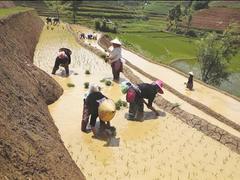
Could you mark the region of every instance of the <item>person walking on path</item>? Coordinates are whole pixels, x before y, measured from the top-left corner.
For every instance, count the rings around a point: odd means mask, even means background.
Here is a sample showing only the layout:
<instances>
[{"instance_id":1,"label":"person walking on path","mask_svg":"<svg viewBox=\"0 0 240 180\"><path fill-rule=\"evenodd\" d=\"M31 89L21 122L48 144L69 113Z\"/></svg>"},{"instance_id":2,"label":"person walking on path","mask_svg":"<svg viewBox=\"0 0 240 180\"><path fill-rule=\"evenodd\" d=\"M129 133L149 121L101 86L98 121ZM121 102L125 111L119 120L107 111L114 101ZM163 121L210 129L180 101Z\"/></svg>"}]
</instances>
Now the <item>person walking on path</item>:
<instances>
[{"instance_id":1,"label":"person walking on path","mask_svg":"<svg viewBox=\"0 0 240 180\"><path fill-rule=\"evenodd\" d=\"M162 89L163 87L163 83L161 80L157 80L151 84L146 83L142 83L135 86L131 86L128 90L127 92L126 99L130 104L129 109L128 120L134 120L138 119L141 121L143 120L144 108L144 104L146 104L148 108L155 112L156 115L158 115L158 112L154 109L152 105L153 101L156 96L157 93L163 94L164 93ZM145 102L144 98L148 100L148 102Z\"/></svg>"},{"instance_id":2,"label":"person walking on path","mask_svg":"<svg viewBox=\"0 0 240 180\"><path fill-rule=\"evenodd\" d=\"M194 76L193 72L189 72L189 76L188 81L186 84L186 86L189 90L193 90L193 76Z\"/></svg>"},{"instance_id":3,"label":"person walking on path","mask_svg":"<svg viewBox=\"0 0 240 180\"><path fill-rule=\"evenodd\" d=\"M120 41L117 39L115 39L111 41L113 48L113 50L112 50L107 58L109 60L109 64L110 63L112 68L113 80L118 82L120 77L120 72L124 71L123 70L123 65L121 61L122 56L121 49L121 45L122 45Z\"/></svg>"}]
</instances>

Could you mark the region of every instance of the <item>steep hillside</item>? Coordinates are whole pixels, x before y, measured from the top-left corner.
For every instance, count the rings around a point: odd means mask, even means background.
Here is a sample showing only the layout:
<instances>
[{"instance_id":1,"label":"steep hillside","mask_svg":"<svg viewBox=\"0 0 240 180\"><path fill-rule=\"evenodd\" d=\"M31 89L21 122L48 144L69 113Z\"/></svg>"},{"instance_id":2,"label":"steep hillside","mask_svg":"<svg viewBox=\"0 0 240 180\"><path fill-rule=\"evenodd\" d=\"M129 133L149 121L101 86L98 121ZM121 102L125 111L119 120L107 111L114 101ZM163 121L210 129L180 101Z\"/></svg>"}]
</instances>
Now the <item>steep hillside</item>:
<instances>
[{"instance_id":1,"label":"steep hillside","mask_svg":"<svg viewBox=\"0 0 240 180\"><path fill-rule=\"evenodd\" d=\"M57 129L49 113L47 105L52 103L58 99L63 92L62 88L47 74L32 64L35 47L42 29L43 23L33 10L23 13L15 14L0 20L0 80L0 165L0 179L84 179L84 177L70 156L63 144Z\"/></svg>"}]
</instances>

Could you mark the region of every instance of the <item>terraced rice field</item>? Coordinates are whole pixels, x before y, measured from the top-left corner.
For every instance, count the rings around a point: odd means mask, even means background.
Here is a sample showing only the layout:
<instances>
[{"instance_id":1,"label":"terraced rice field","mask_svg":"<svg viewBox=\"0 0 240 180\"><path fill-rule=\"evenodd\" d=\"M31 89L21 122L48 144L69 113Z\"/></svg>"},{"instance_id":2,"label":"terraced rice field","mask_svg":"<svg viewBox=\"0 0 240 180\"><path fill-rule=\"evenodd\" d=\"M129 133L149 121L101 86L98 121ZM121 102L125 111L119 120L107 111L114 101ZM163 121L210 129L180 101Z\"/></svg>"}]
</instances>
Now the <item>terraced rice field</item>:
<instances>
[{"instance_id":1,"label":"terraced rice field","mask_svg":"<svg viewBox=\"0 0 240 180\"><path fill-rule=\"evenodd\" d=\"M111 78L111 70L109 65L105 63L91 52L87 51L77 44L69 32L66 31L66 27L61 25L53 30L48 30L44 28L38 45L35 52L34 63L49 74L53 65L57 50L64 46L69 48L73 51L71 69L71 76L67 78L61 77L61 71L56 75L52 77L59 82L64 89L64 93L58 101L48 108L59 130L59 132L66 147L74 160L81 170L85 175L87 179L192 179L234 179L238 180L240 176L240 155L233 152L224 146L185 124L170 114L164 112L160 109L162 115L157 118L150 112L146 110L144 122L138 122L126 121L125 116L127 109L120 109L111 123L117 128L117 137L121 139L118 147L105 147L106 142L91 138L92 134L85 134L81 132L80 127L82 112L83 95L86 91L83 87L83 82L98 82L102 87L103 93L115 100L124 99L124 96L120 93L119 85L114 83L113 86L107 87L99 82L103 78ZM69 82L75 84L74 88L66 87ZM91 75L85 75L84 70L90 69Z\"/></svg>"}]
</instances>

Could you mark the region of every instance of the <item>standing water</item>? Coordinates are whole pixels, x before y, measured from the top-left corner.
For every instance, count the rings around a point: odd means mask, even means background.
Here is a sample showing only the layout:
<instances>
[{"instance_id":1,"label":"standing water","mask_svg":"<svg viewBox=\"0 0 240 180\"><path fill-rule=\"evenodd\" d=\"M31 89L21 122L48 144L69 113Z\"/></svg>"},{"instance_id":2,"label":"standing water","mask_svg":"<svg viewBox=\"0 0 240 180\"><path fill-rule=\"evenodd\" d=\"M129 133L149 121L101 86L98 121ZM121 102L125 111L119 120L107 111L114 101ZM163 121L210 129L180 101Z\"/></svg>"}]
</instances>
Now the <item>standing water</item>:
<instances>
[{"instance_id":1,"label":"standing water","mask_svg":"<svg viewBox=\"0 0 240 180\"><path fill-rule=\"evenodd\" d=\"M120 91L119 85L115 83L108 87L98 81L104 78L111 78L111 70L109 65L105 63L97 56L79 46L69 32L67 32L65 26L61 25L52 30L44 29L40 38L35 54L34 63L49 74L53 66L56 54L59 48L66 47L72 49L72 63L70 67L71 73L70 77L66 78L60 76L62 72L52 77L64 88L64 94L53 104L49 106L49 110L59 131L62 139L66 147L74 160L87 179L239 179L240 175L240 155L233 152L223 145L188 126L178 119L169 114L155 118L153 114L146 109L146 120L143 122L138 122L126 121L125 116L127 109L122 109L116 113L112 123L117 128L117 137L121 139L118 147L105 147L106 142L91 138L92 134L86 134L81 132L81 122L83 103L83 96L86 91L83 86L84 82L92 82L99 83L102 87L103 94L116 101L124 98ZM91 71L91 75L85 75L84 72L90 65ZM66 83L73 83L75 87L68 87Z\"/></svg>"}]
</instances>

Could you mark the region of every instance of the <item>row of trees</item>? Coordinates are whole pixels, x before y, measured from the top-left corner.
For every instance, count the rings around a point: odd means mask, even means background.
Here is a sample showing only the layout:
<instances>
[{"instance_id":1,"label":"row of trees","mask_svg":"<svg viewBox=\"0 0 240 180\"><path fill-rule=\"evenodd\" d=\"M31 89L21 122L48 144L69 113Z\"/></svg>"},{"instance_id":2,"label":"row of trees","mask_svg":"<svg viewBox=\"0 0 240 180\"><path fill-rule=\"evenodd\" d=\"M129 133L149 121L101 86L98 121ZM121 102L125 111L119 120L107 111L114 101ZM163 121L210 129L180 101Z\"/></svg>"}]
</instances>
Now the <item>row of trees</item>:
<instances>
[{"instance_id":1,"label":"row of trees","mask_svg":"<svg viewBox=\"0 0 240 180\"><path fill-rule=\"evenodd\" d=\"M67 1L61 0L52 1L44 0L45 4L51 9L55 11L58 18L60 18L60 14L66 15L67 16L71 18L72 18L72 21L75 25L76 21L76 18L77 12L79 9L80 5L82 1L80 0Z\"/></svg>"},{"instance_id":2,"label":"row of trees","mask_svg":"<svg viewBox=\"0 0 240 180\"><path fill-rule=\"evenodd\" d=\"M111 23L107 23L107 21L105 20L99 21L101 20L96 20L95 23L95 29L100 31L107 32L117 33L117 24L115 23L116 24Z\"/></svg>"},{"instance_id":3,"label":"row of trees","mask_svg":"<svg viewBox=\"0 0 240 180\"><path fill-rule=\"evenodd\" d=\"M175 32L178 29L179 25L182 21L185 21L187 24L186 32L188 32L191 24L192 18L192 14L194 10L200 10L198 9L208 8L208 6L209 0L203 1L195 0L184 0L171 9L170 8L167 18L168 22L167 30L171 30L174 25L175 29L174 27Z\"/></svg>"},{"instance_id":4,"label":"row of trees","mask_svg":"<svg viewBox=\"0 0 240 180\"><path fill-rule=\"evenodd\" d=\"M201 72L201 79L206 83L218 86L220 85L222 81L227 80L230 74L227 70L227 66L229 63L232 57L236 55L239 52L240 48L240 37L239 33L240 25L236 23L232 23L234 24L230 24L228 28L226 29L222 35L218 35L217 33L210 33L204 38L198 41L198 46L197 59L199 63Z\"/></svg>"}]
</instances>

